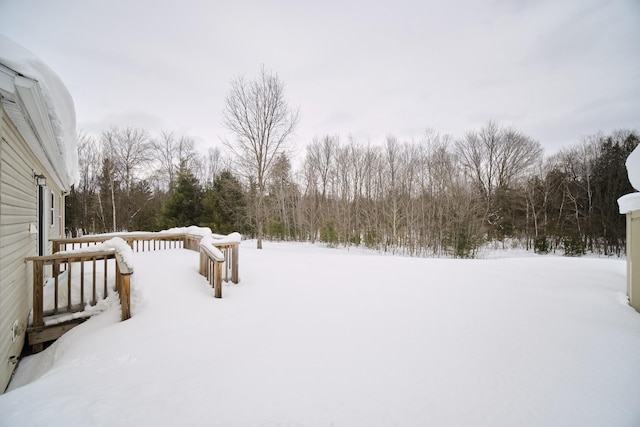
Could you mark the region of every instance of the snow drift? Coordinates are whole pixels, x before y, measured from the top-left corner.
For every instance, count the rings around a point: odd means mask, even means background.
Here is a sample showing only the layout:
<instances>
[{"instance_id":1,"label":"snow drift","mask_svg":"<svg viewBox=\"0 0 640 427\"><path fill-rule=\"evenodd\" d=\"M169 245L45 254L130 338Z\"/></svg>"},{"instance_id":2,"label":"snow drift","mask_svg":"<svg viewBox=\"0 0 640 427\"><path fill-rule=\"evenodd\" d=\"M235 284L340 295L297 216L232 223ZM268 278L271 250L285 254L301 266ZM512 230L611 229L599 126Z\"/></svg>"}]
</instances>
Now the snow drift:
<instances>
[{"instance_id":1,"label":"snow drift","mask_svg":"<svg viewBox=\"0 0 640 427\"><path fill-rule=\"evenodd\" d=\"M197 271L198 253L181 249L133 254L136 271L150 301L131 319L120 323L118 307L111 308L69 332L43 353L22 361L9 391L0 397L0 425L81 425L334 426L610 426L640 426L640 315L626 304L625 261L604 259L571 259L551 256L487 260L422 259L363 254L304 244L266 244L261 252L250 243L241 247L241 285L225 284L224 299L213 299L213 290Z\"/></svg>"}]
</instances>

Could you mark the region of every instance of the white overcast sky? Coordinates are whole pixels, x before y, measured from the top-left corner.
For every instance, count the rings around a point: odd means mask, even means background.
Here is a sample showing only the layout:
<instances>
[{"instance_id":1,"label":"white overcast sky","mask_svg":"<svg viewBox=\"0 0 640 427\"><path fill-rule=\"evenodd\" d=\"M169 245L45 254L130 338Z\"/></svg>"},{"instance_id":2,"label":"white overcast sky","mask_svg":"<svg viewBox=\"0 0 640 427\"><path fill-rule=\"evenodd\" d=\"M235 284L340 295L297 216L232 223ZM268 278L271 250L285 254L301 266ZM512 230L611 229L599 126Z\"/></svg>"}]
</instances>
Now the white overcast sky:
<instances>
[{"instance_id":1,"label":"white overcast sky","mask_svg":"<svg viewBox=\"0 0 640 427\"><path fill-rule=\"evenodd\" d=\"M254 79L263 63L286 83L286 99L301 110L301 120L294 140L300 149L318 135L337 134L363 142L380 143L390 134L402 140L418 140L427 128L460 137L492 120L503 126L511 126L540 141L548 154L578 142L582 136L624 128L640 130L640 0L464 0L324 1L108 0L0 0L0 31L36 54L58 73L74 97L78 128L95 134L112 126L139 126L155 134L166 129L195 137L201 149L220 144L220 137L228 134L222 125L223 103L232 79L241 74Z\"/></svg>"}]
</instances>

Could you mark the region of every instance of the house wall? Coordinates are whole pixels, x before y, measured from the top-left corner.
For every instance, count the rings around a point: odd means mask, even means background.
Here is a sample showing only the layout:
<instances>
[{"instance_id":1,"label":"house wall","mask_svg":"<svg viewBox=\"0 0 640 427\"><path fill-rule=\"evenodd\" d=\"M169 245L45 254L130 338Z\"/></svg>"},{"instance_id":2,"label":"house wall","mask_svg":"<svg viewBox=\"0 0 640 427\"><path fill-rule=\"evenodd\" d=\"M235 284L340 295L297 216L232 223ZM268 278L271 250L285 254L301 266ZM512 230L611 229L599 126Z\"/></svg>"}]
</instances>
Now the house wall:
<instances>
[{"instance_id":1,"label":"house wall","mask_svg":"<svg viewBox=\"0 0 640 427\"><path fill-rule=\"evenodd\" d=\"M26 257L37 255L38 187L33 174L47 174L39 161L35 157L7 115L0 105L1 136L0 145L0 393L5 390L15 366L9 358L19 356L24 344L25 331L32 302L32 264L25 261ZM48 238L61 237L65 225L60 222L63 200L62 191L54 186L53 179L47 179L47 186L45 190L45 226ZM50 206L52 191L54 204L53 221L52 226ZM48 241L45 253L51 253L51 245ZM16 320L19 327L14 327Z\"/></svg>"},{"instance_id":2,"label":"house wall","mask_svg":"<svg viewBox=\"0 0 640 427\"><path fill-rule=\"evenodd\" d=\"M640 312L640 210L638 210L627 213L627 291L629 298L630 305Z\"/></svg>"}]
</instances>

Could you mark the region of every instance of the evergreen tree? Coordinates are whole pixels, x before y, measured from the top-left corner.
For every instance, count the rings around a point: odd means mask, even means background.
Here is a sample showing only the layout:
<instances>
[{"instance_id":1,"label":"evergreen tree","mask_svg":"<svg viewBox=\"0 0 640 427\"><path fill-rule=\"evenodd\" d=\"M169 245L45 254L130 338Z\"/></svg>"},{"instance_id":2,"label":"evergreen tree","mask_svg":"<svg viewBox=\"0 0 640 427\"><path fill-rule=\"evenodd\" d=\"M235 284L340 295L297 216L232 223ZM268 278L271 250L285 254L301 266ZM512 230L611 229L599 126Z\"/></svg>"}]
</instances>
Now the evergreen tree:
<instances>
[{"instance_id":1,"label":"evergreen tree","mask_svg":"<svg viewBox=\"0 0 640 427\"><path fill-rule=\"evenodd\" d=\"M178 175L177 184L171 193L163 211L160 222L161 228L168 228L195 225L199 224L202 212L202 189L197 178L190 170L182 168Z\"/></svg>"},{"instance_id":2,"label":"evergreen tree","mask_svg":"<svg viewBox=\"0 0 640 427\"><path fill-rule=\"evenodd\" d=\"M154 194L148 181L143 180L134 184L131 193L131 198L132 204L135 208L130 219L132 230L153 231L158 231L157 225L161 211L161 200L158 196Z\"/></svg>"},{"instance_id":3,"label":"evergreen tree","mask_svg":"<svg viewBox=\"0 0 640 427\"><path fill-rule=\"evenodd\" d=\"M625 244L626 230L626 220L624 216L619 214L617 200L620 196L635 191L629 182L625 162L627 158L640 141L637 135L633 133L624 134L619 133L608 137L600 142L600 150L594 164L591 180L593 184L594 228L594 237L603 239L604 254L620 253Z\"/></svg>"},{"instance_id":4,"label":"evergreen tree","mask_svg":"<svg viewBox=\"0 0 640 427\"><path fill-rule=\"evenodd\" d=\"M211 187L206 190L203 199L203 215L201 219L202 225L210 227L215 233L226 234L235 231L244 231L243 222L246 214L245 209L246 203L241 183L230 171L226 170L216 176Z\"/></svg>"}]
</instances>

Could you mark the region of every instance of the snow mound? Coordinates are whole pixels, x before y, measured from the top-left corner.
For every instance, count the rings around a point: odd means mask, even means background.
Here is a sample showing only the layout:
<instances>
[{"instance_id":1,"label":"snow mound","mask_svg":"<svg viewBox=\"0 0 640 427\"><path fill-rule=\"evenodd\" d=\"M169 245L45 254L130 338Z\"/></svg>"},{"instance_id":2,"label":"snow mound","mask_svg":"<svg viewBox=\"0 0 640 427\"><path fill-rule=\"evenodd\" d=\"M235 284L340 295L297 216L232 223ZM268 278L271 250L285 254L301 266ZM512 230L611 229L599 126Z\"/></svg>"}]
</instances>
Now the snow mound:
<instances>
[{"instance_id":1,"label":"snow mound","mask_svg":"<svg viewBox=\"0 0 640 427\"><path fill-rule=\"evenodd\" d=\"M213 233L209 227L187 226L189 227L176 227L169 229L160 231L160 233L165 233L169 234L176 233L182 233L203 236L210 235Z\"/></svg>"},{"instance_id":2,"label":"snow mound","mask_svg":"<svg viewBox=\"0 0 640 427\"><path fill-rule=\"evenodd\" d=\"M206 279L197 272L198 253L179 249L135 253L136 273L147 284L153 302L139 315L120 323L117 306L72 329L47 350L22 360L8 392L0 396L0 426L142 425L281 426L585 426L639 427L640 423L639 387L640 381L640 314L627 305L624 261L543 257L479 260L423 259L329 250L321 245L265 242L265 249L243 248L243 286L224 284L224 299L216 299Z\"/></svg>"},{"instance_id":3,"label":"snow mound","mask_svg":"<svg viewBox=\"0 0 640 427\"><path fill-rule=\"evenodd\" d=\"M240 243L242 238L241 234L237 232L233 232L232 234L226 235L212 234L211 236L214 243L221 244L225 244Z\"/></svg>"},{"instance_id":4,"label":"snow mound","mask_svg":"<svg viewBox=\"0 0 640 427\"><path fill-rule=\"evenodd\" d=\"M224 261L224 255L221 250L214 246L215 241L211 235L210 235L202 237L199 245L207 247L212 253L217 261L220 262Z\"/></svg>"},{"instance_id":5,"label":"snow mound","mask_svg":"<svg viewBox=\"0 0 640 427\"><path fill-rule=\"evenodd\" d=\"M640 210L640 191L635 193L630 193L625 195L621 197L617 200L619 207L619 212L622 214L626 214L633 211Z\"/></svg>"}]
</instances>

